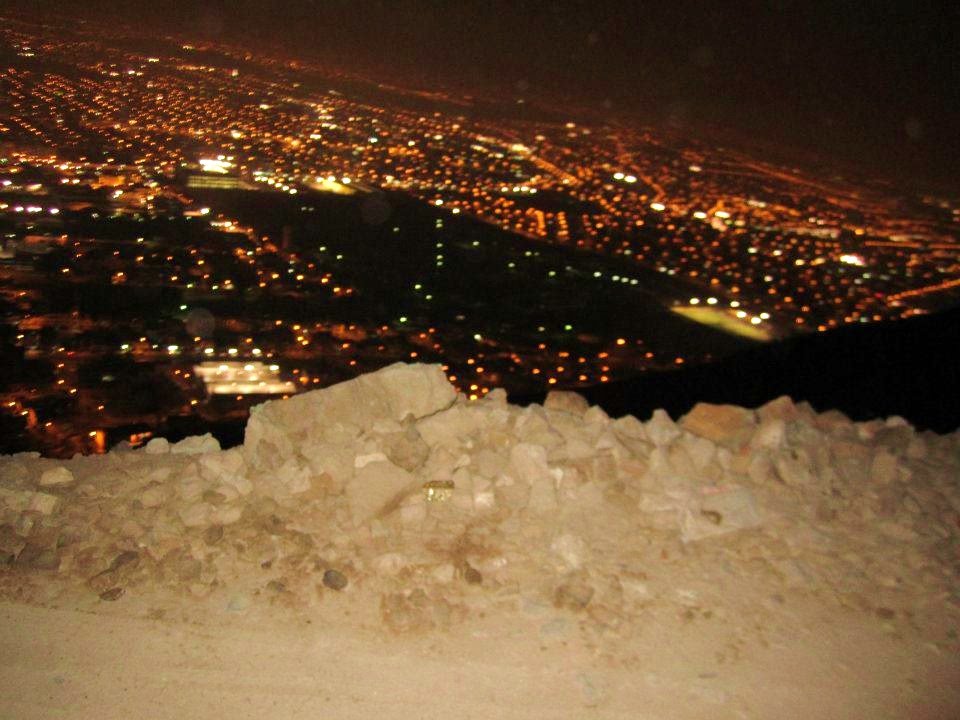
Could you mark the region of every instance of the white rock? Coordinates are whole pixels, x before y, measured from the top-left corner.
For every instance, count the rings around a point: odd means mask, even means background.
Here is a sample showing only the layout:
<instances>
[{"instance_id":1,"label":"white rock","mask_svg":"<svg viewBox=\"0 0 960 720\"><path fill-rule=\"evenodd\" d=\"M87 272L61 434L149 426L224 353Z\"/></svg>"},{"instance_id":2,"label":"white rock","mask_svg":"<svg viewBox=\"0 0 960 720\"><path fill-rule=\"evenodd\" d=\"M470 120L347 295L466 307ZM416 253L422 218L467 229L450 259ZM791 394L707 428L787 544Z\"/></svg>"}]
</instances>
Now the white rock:
<instances>
[{"instance_id":1,"label":"white rock","mask_svg":"<svg viewBox=\"0 0 960 720\"><path fill-rule=\"evenodd\" d=\"M270 401L253 407L245 431L244 449L253 465L267 467L280 464L298 448L316 442L332 442L344 440L383 419L401 421L408 416L419 419L451 407L457 395L440 365L409 365L398 363L372 373L320 390L297 395L283 401ZM341 437L334 437L335 430Z\"/></svg>"},{"instance_id":2,"label":"white rock","mask_svg":"<svg viewBox=\"0 0 960 720\"><path fill-rule=\"evenodd\" d=\"M146 508L154 508L162 506L167 498L168 492L161 486L153 486L146 489L140 496L140 503Z\"/></svg>"},{"instance_id":3,"label":"white rock","mask_svg":"<svg viewBox=\"0 0 960 720\"><path fill-rule=\"evenodd\" d=\"M449 584L454 580L456 572L455 567L450 563L443 563L432 570L430 574L431 578L436 582L442 584Z\"/></svg>"},{"instance_id":4,"label":"white rock","mask_svg":"<svg viewBox=\"0 0 960 720\"><path fill-rule=\"evenodd\" d=\"M221 449L218 441L214 438L212 434L208 433L201 436L192 436L170 446L169 451L174 454L199 454L217 451Z\"/></svg>"},{"instance_id":5,"label":"white rock","mask_svg":"<svg viewBox=\"0 0 960 720\"><path fill-rule=\"evenodd\" d=\"M286 492L294 495L309 491L312 487L310 479L311 473L309 469L298 464L295 460L291 458L274 471L274 479Z\"/></svg>"},{"instance_id":6,"label":"white rock","mask_svg":"<svg viewBox=\"0 0 960 720\"><path fill-rule=\"evenodd\" d=\"M631 415L626 415L614 421L613 425L615 433L622 439L627 438L635 440L647 440L647 435L644 426L637 418Z\"/></svg>"},{"instance_id":7,"label":"white rock","mask_svg":"<svg viewBox=\"0 0 960 720\"><path fill-rule=\"evenodd\" d=\"M395 552L391 552L382 554L375 558L372 564L373 568L379 575L386 576L396 576L408 564L405 557L399 553Z\"/></svg>"},{"instance_id":8,"label":"white rock","mask_svg":"<svg viewBox=\"0 0 960 720\"><path fill-rule=\"evenodd\" d=\"M476 510L481 511L492 509L496 505L495 493L493 489L493 484L488 478L481 476L473 475L471 479L472 483L473 505Z\"/></svg>"},{"instance_id":9,"label":"white rock","mask_svg":"<svg viewBox=\"0 0 960 720\"><path fill-rule=\"evenodd\" d=\"M586 559L587 555L587 547L585 542L580 537L567 533L557 537L551 544L551 549L563 562L567 570L575 570L580 568Z\"/></svg>"},{"instance_id":10,"label":"white rock","mask_svg":"<svg viewBox=\"0 0 960 720\"><path fill-rule=\"evenodd\" d=\"M386 461L388 458L383 452L375 452L356 456L354 460L354 469L360 469L373 462L379 462Z\"/></svg>"},{"instance_id":11,"label":"white rock","mask_svg":"<svg viewBox=\"0 0 960 720\"><path fill-rule=\"evenodd\" d=\"M224 505L214 509L210 517L212 523L223 525L229 525L239 521L242 516L242 507L234 505Z\"/></svg>"},{"instance_id":12,"label":"white rock","mask_svg":"<svg viewBox=\"0 0 960 720\"><path fill-rule=\"evenodd\" d=\"M763 448L773 450L781 449L786 443L786 423L782 418L776 417L771 417L763 420L753 435L751 439L750 443L753 448Z\"/></svg>"},{"instance_id":13,"label":"white rock","mask_svg":"<svg viewBox=\"0 0 960 720\"><path fill-rule=\"evenodd\" d=\"M144 452L147 454L165 454L170 452L171 446L166 438L158 437L151 439L144 448Z\"/></svg>"},{"instance_id":14,"label":"white rock","mask_svg":"<svg viewBox=\"0 0 960 720\"><path fill-rule=\"evenodd\" d=\"M186 527L201 527L211 524L211 518L214 508L210 504L203 502L192 504L182 508L178 513L181 520Z\"/></svg>"},{"instance_id":15,"label":"white rock","mask_svg":"<svg viewBox=\"0 0 960 720\"><path fill-rule=\"evenodd\" d=\"M543 404L545 409L551 412L564 412L581 418L590 408L589 404L583 396L575 392L563 391L549 391Z\"/></svg>"},{"instance_id":16,"label":"white rock","mask_svg":"<svg viewBox=\"0 0 960 720\"><path fill-rule=\"evenodd\" d=\"M59 501L58 497L47 493L37 492L30 494L29 502L26 509L39 513L45 516L53 514L58 507Z\"/></svg>"},{"instance_id":17,"label":"white rock","mask_svg":"<svg viewBox=\"0 0 960 720\"><path fill-rule=\"evenodd\" d=\"M644 426L647 437L658 447L668 445L680 436L683 432L663 409L655 409L651 418Z\"/></svg>"},{"instance_id":18,"label":"white rock","mask_svg":"<svg viewBox=\"0 0 960 720\"><path fill-rule=\"evenodd\" d=\"M609 416L600 406L591 406L583 415L584 422L588 424L604 427L612 421Z\"/></svg>"},{"instance_id":19,"label":"white rock","mask_svg":"<svg viewBox=\"0 0 960 720\"><path fill-rule=\"evenodd\" d=\"M245 460L241 448L232 448L226 451L208 452L198 457L197 464L200 474L205 478L212 481L221 481L228 480L232 477L243 473L245 469Z\"/></svg>"},{"instance_id":20,"label":"white rock","mask_svg":"<svg viewBox=\"0 0 960 720\"><path fill-rule=\"evenodd\" d=\"M695 497L684 511L681 523L681 539L685 542L691 542L705 538L756 527L761 524L761 517L752 494L746 488L733 486L705 489Z\"/></svg>"},{"instance_id":21,"label":"white rock","mask_svg":"<svg viewBox=\"0 0 960 720\"><path fill-rule=\"evenodd\" d=\"M552 477L547 462L547 454L544 447L527 443L519 443L511 449L510 458L507 468L505 472L516 480L531 484L552 481Z\"/></svg>"},{"instance_id":22,"label":"white rock","mask_svg":"<svg viewBox=\"0 0 960 720\"><path fill-rule=\"evenodd\" d=\"M40 487L49 487L64 486L72 484L75 480L72 472L64 466L60 466L44 471L41 476L38 483Z\"/></svg>"},{"instance_id":23,"label":"white rock","mask_svg":"<svg viewBox=\"0 0 960 720\"><path fill-rule=\"evenodd\" d=\"M388 461L382 461L369 464L358 470L354 478L346 487L344 492L348 501L354 523L360 525L373 519L390 510L395 503L399 505L404 496L418 489L418 482L414 476Z\"/></svg>"}]
</instances>

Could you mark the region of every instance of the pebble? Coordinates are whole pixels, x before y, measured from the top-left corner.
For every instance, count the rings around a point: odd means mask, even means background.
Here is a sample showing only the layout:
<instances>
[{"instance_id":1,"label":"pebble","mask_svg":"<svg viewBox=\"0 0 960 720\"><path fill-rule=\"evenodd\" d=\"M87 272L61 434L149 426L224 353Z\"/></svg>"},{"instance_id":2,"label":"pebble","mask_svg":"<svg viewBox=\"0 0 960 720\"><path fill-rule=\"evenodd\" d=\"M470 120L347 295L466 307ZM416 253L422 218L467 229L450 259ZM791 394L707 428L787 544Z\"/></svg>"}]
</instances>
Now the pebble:
<instances>
[{"instance_id":1,"label":"pebble","mask_svg":"<svg viewBox=\"0 0 960 720\"><path fill-rule=\"evenodd\" d=\"M576 582L562 584L557 587L554 596L554 605L558 608L574 611L579 611L584 609L590 602L594 595L595 591L591 586L584 583Z\"/></svg>"},{"instance_id":2,"label":"pebble","mask_svg":"<svg viewBox=\"0 0 960 720\"><path fill-rule=\"evenodd\" d=\"M336 591L340 591L347 587L348 581L345 575L334 569L329 569L324 572L322 580L323 585L326 587Z\"/></svg>"}]
</instances>

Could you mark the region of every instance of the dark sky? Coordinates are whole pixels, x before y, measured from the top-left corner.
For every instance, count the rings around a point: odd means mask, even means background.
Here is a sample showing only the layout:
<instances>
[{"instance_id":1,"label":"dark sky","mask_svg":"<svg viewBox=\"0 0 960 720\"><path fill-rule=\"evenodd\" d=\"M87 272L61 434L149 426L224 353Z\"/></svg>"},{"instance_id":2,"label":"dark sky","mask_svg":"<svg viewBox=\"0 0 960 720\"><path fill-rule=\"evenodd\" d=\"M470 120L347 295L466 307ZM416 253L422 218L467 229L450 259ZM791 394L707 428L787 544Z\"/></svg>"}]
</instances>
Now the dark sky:
<instances>
[{"instance_id":1,"label":"dark sky","mask_svg":"<svg viewBox=\"0 0 960 720\"><path fill-rule=\"evenodd\" d=\"M169 29L289 48L290 52L382 74L388 79L559 99L696 128L713 126L835 155L904 179L953 181L960 153L960 2L861 0L854 2L661 0L657 3L604 0L352 0L183 0L51 2L16 2L23 7L57 7L66 12L115 12L127 19Z\"/></svg>"}]
</instances>

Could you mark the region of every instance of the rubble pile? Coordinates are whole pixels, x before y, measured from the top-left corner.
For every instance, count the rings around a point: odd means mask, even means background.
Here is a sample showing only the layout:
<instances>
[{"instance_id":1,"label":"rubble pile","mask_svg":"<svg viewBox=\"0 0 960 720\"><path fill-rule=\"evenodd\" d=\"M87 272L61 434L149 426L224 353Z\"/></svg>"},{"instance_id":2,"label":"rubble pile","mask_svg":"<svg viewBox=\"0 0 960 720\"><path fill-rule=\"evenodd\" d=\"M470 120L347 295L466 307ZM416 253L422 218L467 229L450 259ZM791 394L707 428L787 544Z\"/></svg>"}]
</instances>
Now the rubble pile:
<instances>
[{"instance_id":1,"label":"rubble pile","mask_svg":"<svg viewBox=\"0 0 960 720\"><path fill-rule=\"evenodd\" d=\"M377 620L396 632L425 631L499 611L575 617L602 632L629 635L643 613L666 607L692 614L805 594L893 619L915 611L918 596L960 610L957 579L960 531L960 436L918 433L900 418L854 423L838 412L817 413L784 397L755 410L700 404L677 423L661 410L645 423L631 416L613 419L575 393L552 392L542 406L512 407L501 390L473 403L456 394L439 366L397 364L345 383L253 408L242 446L223 451L210 435L172 443L156 438L143 448L57 461L24 454L0 458L0 595L46 603L80 595L104 603L163 590L239 612L258 603L309 609L336 595L376 609Z\"/></svg>"}]
</instances>

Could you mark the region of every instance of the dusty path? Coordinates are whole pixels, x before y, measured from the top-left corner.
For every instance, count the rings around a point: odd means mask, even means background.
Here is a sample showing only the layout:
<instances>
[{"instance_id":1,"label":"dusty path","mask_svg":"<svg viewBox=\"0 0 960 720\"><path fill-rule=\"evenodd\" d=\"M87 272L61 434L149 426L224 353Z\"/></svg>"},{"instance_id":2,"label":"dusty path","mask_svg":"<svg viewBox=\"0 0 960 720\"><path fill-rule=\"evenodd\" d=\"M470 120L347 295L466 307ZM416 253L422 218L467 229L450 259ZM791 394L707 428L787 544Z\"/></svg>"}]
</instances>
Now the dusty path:
<instances>
[{"instance_id":1,"label":"dusty path","mask_svg":"<svg viewBox=\"0 0 960 720\"><path fill-rule=\"evenodd\" d=\"M960 662L879 628L874 622L851 615L823 625L810 607L782 628L771 628L767 647L745 642L737 660L717 665L722 631L677 623L657 624L631 645L636 654L629 663L576 642L543 642L530 618L415 638L379 640L301 620L254 617L197 623L123 615L46 609L4 602L0 607L0 670L4 678L0 701L0 717L7 718L289 718L562 718L703 719L745 718L942 719L960 716Z\"/></svg>"}]
</instances>

